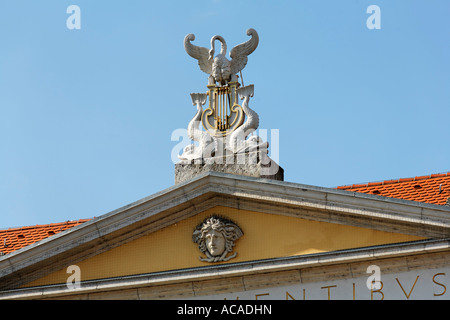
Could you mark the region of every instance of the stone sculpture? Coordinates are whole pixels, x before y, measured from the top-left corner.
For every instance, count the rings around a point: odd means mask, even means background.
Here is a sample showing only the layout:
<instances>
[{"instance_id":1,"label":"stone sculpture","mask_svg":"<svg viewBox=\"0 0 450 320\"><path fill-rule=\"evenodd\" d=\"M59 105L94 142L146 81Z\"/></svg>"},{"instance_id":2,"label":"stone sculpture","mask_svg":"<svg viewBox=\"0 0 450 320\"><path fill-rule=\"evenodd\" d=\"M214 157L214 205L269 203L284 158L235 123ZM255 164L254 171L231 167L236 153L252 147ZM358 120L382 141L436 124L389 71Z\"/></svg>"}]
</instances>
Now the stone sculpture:
<instances>
[{"instance_id":1,"label":"stone sculpture","mask_svg":"<svg viewBox=\"0 0 450 320\"><path fill-rule=\"evenodd\" d=\"M190 42L195 40L195 34L187 34L184 40L184 46L187 53L192 57L198 60L199 68L206 73L210 74L209 80L209 84L214 84L217 82L222 85L226 85L229 81L237 81L237 77L236 74L242 70L246 65L248 60L247 56L255 50L259 41L258 33L253 29L251 28L247 30L247 35L251 36L252 38L246 42L239 45L233 48L230 53L231 61L226 58L227 44L222 36L216 35L211 38L211 49L194 45ZM221 41L221 52L214 57L216 40Z\"/></svg>"},{"instance_id":2,"label":"stone sculpture","mask_svg":"<svg viewBox=\"0 0 450 320\"><path fill-rule=\"evenodd\" d=\"M248 55L254 52L258 45L260 39L255 29L249 28L246 35L252 37L247 41L236 46L230 52L231 61L226 56L227 44L222 36L216 35L211 38L211 49L191 44L196 39L193 34L186 35L184 39L184 48L189 55L198 61L200 69L209 74L206 93L191 93L192 104L196 107L196 112L188 125L187 132L192 143L186 146L178 156L181 161L175 164L175 183L179 183L203 172L214 171L280 180L284 179L283 169L268 156L268 142L255 134L259 124L259 117L256 111L250 107L250 101L254 94L254 84L244 86L243 80L240 84L238 73L242 76L242 72L248 61ZM220 51L216 56L215 47L216 40L221 43Z\"/></svg>"},{"instance_id":3,"label":"stone sculpture","mask_svg":"<svg viewBox=\"0 0 450 320\"><path fill-rule=\"evenodd\" d=\"M242 231L235 223L228 219L214 215L207 218L195 228L192 236L193 242L197 243L200 251L206 255L206 258L199 257L200 261L211 262L227 261L235 257L238 254L235 252L227 257L228 254L232 252L235 245L235 241L243 235Z\"/></svg>"},{"instance_id":4,"label":"stone sculpture","mask_svg":"<svg viewBox=\"0 0 450 320\"><path fill-rule=\"evenodd\" d=\"M185 36L184 45L186 52L192 57L197 59L201 70L210 74L207 94L197 93L191 94L193 105L197 107L197 111L188 126L188 135L197 145L192 144L187 146L179 157L183 163L191 163L196 160L200 160L210 158L218 154L223 156L226 152L233 154L243 153L259 149L267 153L268 143L257 136L253 136L249 139L246 138L257 129L259 124L258 114L250 108L249 102L254 93L254 85L240 87L237 74L246 66L248 60L247 56L255 50L259 42L259 37L257 31L251 28L246 31L251 39L233 48L230 53L231 62L225 56L227 46L223 37L216 35L211 38L211 49L194 45L190 42L196 38L192 33ZM221 52L214 57L216 40L221 41ZM206 102L209 95L209 107L203 111L203 106ZM244 102L239 106L238 97ZM205 132L200 129L200 123L202 123Z\"/></svg>"}]
</instances>

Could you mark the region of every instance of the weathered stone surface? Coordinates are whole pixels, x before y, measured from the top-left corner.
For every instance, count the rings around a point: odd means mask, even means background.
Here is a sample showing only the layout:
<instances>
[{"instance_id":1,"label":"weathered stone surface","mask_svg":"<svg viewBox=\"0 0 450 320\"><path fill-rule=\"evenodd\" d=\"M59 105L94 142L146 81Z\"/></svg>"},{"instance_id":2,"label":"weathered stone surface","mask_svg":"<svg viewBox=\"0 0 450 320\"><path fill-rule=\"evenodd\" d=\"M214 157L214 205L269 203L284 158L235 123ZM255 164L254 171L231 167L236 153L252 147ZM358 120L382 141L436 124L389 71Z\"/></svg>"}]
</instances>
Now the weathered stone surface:
<instances>
[{"instance_id":1,"label":"weathered stone surface","mask_svg":"<svg viewBox=\"0 0 450 320\"><path fill-rule=\"evenodd\" d=\"M175 184L177 184L194 177L202 173L210 171L220 172L246 176L270 179L284 181L284 170L274 161L263 152L258 151L247 153L226 155L218 157L206 158L199 161L193 161L190 163L179 163L175 164Z\"/></svg>"}]
</instances>

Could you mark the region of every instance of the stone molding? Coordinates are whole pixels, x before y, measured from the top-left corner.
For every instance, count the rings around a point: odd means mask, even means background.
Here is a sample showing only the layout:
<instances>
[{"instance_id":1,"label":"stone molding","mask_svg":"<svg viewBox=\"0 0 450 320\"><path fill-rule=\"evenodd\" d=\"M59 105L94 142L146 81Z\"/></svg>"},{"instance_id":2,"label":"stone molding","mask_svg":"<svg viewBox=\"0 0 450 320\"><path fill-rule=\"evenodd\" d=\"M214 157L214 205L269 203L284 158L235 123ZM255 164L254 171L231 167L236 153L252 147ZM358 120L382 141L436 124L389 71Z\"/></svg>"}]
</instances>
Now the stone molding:
<instances>
[{"instance_id":1,"label":"stone molding","mask_svg":"<svg viewBox=\"0 0 450 320\"><path fill-rule=\"evenodd\" d=\"M316 282L334 279L348 279L366 275L367 264L376 264L382 266L386 273L432 268L450 265L450 239L445 240L425 240L406 243L345 250L340 251L271 259L188 269L82 282L80 289L70 289L64 284L12 290L0 292L0 299L62 299L66 298L73 299L168 299L185 298L213 294L230 293L236 291L245 291L292 283L301 283Z\"/></svg>"}]
</instances>

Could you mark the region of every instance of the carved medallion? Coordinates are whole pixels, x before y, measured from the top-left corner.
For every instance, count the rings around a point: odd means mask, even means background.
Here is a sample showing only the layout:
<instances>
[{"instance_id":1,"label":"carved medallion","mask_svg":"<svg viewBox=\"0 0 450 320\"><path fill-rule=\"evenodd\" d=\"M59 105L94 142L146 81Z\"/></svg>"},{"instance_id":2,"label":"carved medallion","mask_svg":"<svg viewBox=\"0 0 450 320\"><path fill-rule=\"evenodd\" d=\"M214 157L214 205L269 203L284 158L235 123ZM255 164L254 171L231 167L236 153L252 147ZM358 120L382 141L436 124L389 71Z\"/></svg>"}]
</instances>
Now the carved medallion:
<instances>
[{"instance_id":1,"label":"carved medallion","mask_svg":"<svg viewBox=\"0 0 450 320\"><path fill-rule=\"evenodd\" d=\"M207 218L195 228L192 236L193 242L197 243L201 252L206 255L206 258L199 257L200 261L211 262L227 261L237 256L237 252L233 252L233 248L235 245L235 241L241 237L243 233L239 226L230 220L219 216L214 215Z\"/></svg>"}]
</instances>

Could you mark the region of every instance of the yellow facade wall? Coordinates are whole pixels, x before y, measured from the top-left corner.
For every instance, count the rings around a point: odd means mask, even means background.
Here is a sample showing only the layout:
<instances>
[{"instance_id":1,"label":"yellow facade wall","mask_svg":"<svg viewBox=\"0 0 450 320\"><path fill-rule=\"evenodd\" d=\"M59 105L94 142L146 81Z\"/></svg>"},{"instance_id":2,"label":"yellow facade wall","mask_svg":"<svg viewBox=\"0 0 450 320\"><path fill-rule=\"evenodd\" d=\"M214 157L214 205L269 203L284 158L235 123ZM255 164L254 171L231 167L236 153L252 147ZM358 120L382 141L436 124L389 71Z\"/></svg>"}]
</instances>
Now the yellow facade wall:
<instances>
[{"instance_id":1,"label":"yellow facade wall","mask_svg":"<svg viewBox=\"0 0 450 320\"><path fill-rule=\"evenodd\" d=\"M261 213L224 207L216 207L155 232L77 263L81 271L81 281L155 272L212 265L211 263L199 261L199 256L203 254L197 249L197 244L192 241L192 233L195 227L207 217L214 214L220 215L232 220L241 227L244 233L242 237L236 241L235 252L239 253L235 258L225 263L230 263L333 251L354 248L419 240L424 238L407 235L330 223L314 221L298 218L279 215ZM25 287L62 283L66 282L69 275L65 268L28 284Z\"/></svg>"}]
</instances>

